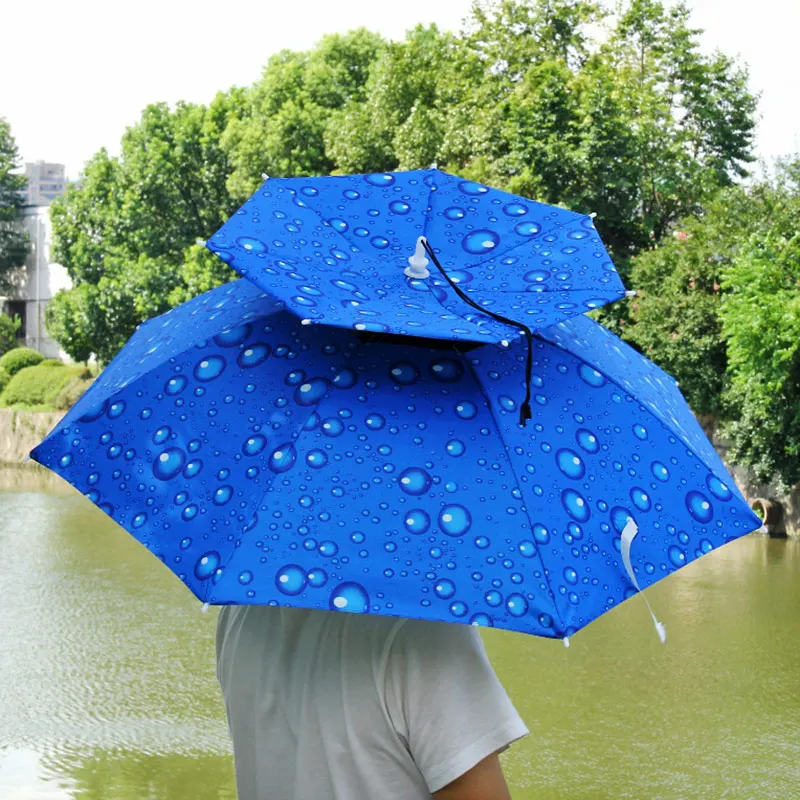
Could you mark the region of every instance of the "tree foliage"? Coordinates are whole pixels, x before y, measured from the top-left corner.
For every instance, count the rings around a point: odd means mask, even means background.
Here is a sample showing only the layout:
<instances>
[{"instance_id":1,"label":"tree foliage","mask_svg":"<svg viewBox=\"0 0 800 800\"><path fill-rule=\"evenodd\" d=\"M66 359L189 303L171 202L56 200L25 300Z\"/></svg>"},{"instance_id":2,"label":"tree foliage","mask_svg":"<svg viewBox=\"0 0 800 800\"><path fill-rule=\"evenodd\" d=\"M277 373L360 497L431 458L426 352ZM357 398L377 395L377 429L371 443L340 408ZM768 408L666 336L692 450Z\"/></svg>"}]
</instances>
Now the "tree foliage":
<instances>
[{"instance_id":1,"label":"tree foliage","mask_svg":"<svg viewBox=\"0 0 800 800\"><path fill-rule=\"evenodd\" d=\"M4 314L0 314L0 357L2 357L5 353L18 346L18 338L21 321L19 317L11 317Z\"/></svg>"},{"instance_id":2,"label":"tree foliage","mask_svg":"<svg viewBox=\"0 0 800 800\"><path fill-rule=\"evenodd\" d=\"M46 321L49 332L75 360L87 360L93 353L103 362L110 360L142 321L170 309L170 296L186 297L196 281L189 268L184 281L184 265L189 260L197 238L208 238L237 207L225 187L231 172L229 159L221 144L222 133L239 109L243 92L236 90L216 96L209 107L180 103L172 110L162 103L147 106L139 123L125 131L119 158L112 158L102 149L87 163L78 184L72 186L51 207L54 241L53 258L66 267L75 288L59 293L47 308Z\"/></svg>"},{"instance_id":3,"label":"tree foliage","mask_svg":"<svg viewBox=\"0 0 800 800\"><path fill-rule=\"evenodd\" d=\"M75 286L56 297L47 310L48 330L74 358L110 360L141 321L236 276L195 242L207 238L261 183L262 175L293 176L438 167L539 200L597 214L597 225L621 272L641 296L603 311L606 323L675 375L696 411L750 422L731 429L740 458L791 479L789 460L798 440L780 398L793 397L795 353L788 337L769 379L762 381L754 364L770 349L763 341L756 347L757 330L796 329L768 314L794 308L782 287L782 308L767 304L755 314L752 331L744 322L757 294L740 289L745 280L760 291L777 291L780 275L791 273L795 243L775 220L785 220L793 183L740 185L751 159L757 99L748 90L746 69L722 53L703 53L686 4L667 5L663 0L624 0L612 8L599 0L499 0L477 4L458 35L421 24L391 43L364 29L325 37L312 50L274 54L253 86L220 93L209 106L151 104L123 138L119 158L100 151L87 163L80 183L52 206L56 259L66 266ZM767 408L776 424L757 437L745 434ZM784 436L785 455L766 456Z\"/></svg>"},{"instance_id":4,"label":"tree foliage","mask_svg":"<svg viewBox=\"0 0 800 800\"><path fill-rule=\"evenodd\" d=\"M731 455L737 462L751 466L759 478L766 481L776 476L785 489L800 481L800 233L796 221L800 212L800 164L799 160L785 167L774 190L775 204L768 226L751 234L737 258L726 271L722 285L725 293L720 312L729 363L730 386L728 396L730 406L736 411L726 429L732 445Z\"/></svg>"},{"instance_id":5,"label":"tree foliage","mask_svg":"<svg viewBox=\"0 0 800 800\"><path fill-rule=\"evenodd\" d=\"M16 144L8 122L5 118L0 117L0 290L9 284L10 273L24 264L29 246L29 240L21 222L21 213L24 202L24 192L27 182L25 176L18 173L21 165Z\"/></svg>"},{"instance_id":6,"label":"tree foliage","mask_svg":"<svg viewBox=\"0 0 800 800\"><path fill-rule=\"evenodd\" d=\"M669 238L634 259L630 280L640 293L632 304L631 324L625 334L642 351L679 380L681 389L695 412L713 415L722 421L731 443L731 457L738 463L752 466L761 480L776 479L786 487L800 480L800 245L796 221L800 212L800 162L782 165L774 179L763 179L748 186L727 188L706 205L701 214L682 219Z\"/></svg>"}]
</instances>

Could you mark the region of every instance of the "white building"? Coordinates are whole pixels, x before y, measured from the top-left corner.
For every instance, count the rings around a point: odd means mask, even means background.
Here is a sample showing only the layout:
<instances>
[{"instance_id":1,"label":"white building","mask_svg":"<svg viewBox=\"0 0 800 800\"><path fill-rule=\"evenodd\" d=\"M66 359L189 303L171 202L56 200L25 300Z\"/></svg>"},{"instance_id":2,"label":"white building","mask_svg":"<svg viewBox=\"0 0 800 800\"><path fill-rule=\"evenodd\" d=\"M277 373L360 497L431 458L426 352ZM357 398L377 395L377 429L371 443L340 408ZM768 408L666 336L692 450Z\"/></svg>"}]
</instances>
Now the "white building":
<instances>
[{"instance_id":1,"label":"white building","mask_svg":"<svg viewBox=\"0 0 800 800\"><path fill-rule=\"evenodd\" d=\"M25 266L16 276L14 289L9 296L0 298L0 311L12 316L18 316L23 322L19 333L25 345L41 352L45 357L68 359L55 341L48 336L44 322L45 309L52 298L60 289L71 288L71 281L64 266L51 262L50 253L52 227L50 222L48 205L26 207L23 212L23 222L30 238L31 247Z\"/></svg>"},{"instance_id":2,"label":"white building","mask_svg":"<svg viewBox=\"0 0 800 800\"><path fill-rule=\"evenodd\" d=\"M25 204L29 206L47 206L57 197L63 194L67 186L66 167L62 164L41 161L25 163L25 174L28 182L26 192Z\"/></svg>"}]
</instances>

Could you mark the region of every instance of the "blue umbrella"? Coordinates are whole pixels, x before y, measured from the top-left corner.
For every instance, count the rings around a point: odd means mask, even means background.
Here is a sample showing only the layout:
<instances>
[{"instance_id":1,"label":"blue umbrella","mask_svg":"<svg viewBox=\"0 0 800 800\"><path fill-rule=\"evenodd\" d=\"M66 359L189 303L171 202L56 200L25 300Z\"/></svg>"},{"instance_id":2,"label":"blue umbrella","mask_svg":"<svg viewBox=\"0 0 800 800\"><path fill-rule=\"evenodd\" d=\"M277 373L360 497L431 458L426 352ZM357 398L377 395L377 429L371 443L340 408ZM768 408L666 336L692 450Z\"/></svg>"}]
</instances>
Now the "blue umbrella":
<instances>
[{"instance_id":1,"label":"blue umbrella","mask_svg":"<svg viewBox=\"0 0 800 800\"><path fill-rule=\"evenodd\" d=\"M309 322L362 330L462 341L499 342L517 333L497 316L514 319L517 326L537 330L624 297L625 290L589 216L546 205L434 170L313 178L268 179L206 245L228 264L269 293L283 300L288 308ZM420 236L427 241L448 275L429 272ZM456 283L483 311L465 304L452 288Z\"/></svg>"},{"instance_id":2,"label":"blue umbrella","mask_svg":"<svg viewBox=\"0 0 800 800\"><path fill-rule=\"evenodd\" d=\"M47 439L32 452L33 458L61 475L154 553L203 603L278 604L495 626L550 637L567 637L634 593L711 550L760 526L677 390L675 381L594 321L579 315L536 333L529 348L519 338L506 346L430 341L424 346L326 325L308 325L255 285L237 280L145 324ZM530 353L533 417L526 428L519 424L519 397Z\"/></svg>"}]
</instances>

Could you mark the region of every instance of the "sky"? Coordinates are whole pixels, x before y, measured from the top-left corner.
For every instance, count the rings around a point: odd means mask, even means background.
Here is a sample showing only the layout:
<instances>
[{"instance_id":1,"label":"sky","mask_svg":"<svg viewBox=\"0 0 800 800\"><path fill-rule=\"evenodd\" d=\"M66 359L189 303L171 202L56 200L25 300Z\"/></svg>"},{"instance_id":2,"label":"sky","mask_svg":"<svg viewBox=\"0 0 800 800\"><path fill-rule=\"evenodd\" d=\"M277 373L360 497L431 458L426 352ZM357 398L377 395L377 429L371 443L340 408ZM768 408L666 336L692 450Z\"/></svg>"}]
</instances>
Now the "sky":
<instances>
[{"instance_id":1,"label":"sky","mask_svg":"<svg viewBox=\"0 0 800 800\"><path fill-rule=\"evenodd\" d=\"M4 31L0 57L0 116L8 118L23 161L45 160L66 164L69 178L77 178L84 162L102 146L115 155L125 128L136 122L144 106L156 101L208 103L218 90L256 82L268 57L281 49L309 49L324 33L343 32L362 25L395 40L420 21L456 31L469 10L472 0L239 0L233 3L181 0L141 0L137 4L90 0L40 0L35 3L0 0L0 17ZM761 93L757 154L768 160L800 150L800 71L791 66L797 63L797 32L800 28L800 2L784 0L689 0L695 26L705 29L703 48L739 56L750 68L752 90Z\"/></svg>"}]
</instances>

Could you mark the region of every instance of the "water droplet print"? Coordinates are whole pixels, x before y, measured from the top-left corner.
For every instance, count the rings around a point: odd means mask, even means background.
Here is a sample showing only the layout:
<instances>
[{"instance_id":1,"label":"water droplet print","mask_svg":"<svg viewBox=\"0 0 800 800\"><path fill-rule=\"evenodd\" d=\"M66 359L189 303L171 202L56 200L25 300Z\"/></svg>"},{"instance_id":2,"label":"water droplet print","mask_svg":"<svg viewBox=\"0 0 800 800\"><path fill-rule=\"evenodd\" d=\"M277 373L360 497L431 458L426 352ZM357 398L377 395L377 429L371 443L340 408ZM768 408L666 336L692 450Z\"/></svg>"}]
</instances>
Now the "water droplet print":
<instances>
[{"instance_id":1,"label":"water droplet print","mask_svg":"<svg viewBox=\"0 0 800 800\"><path fill-rule=\"evenodd\" d=\"M302 593L306 586L307 582L307 574L300 566L293 564L289 564L282 567L277 573L275 579L275 584L278 590L283 594L289 596L296 596Z\"/></svg>"},{"instance_id":2,"label":"water droplet print","mask_svg":"<svg viewBox=\"0 0 800 800\"><path fill-rule=\"evenodd\" d=\"M259 254L266 253L268 249L265 243L255 238L242 236L236 239L236 244L248 253Z\"/></svg>"},{"instance_id":3,"label":"water droplet print","mask_svg":"<svg viewBox=\"0 0 800 800\"><path fill-rule=\"evenodd\" d=\"M459 537L464 535L470 530L472 523L472 517L470 513L464 506L457 504L446 505L440 512L438 518L439 526L443 532L450 536Z\"/></svg>"},{"instance_id":4,"label":"water droplet print","mask_svg":"<svg viewBox=\"0 0 800 800\"><path fill-rule=\"evenodd\" d=\"M320 378L314 378L300 385L295 391L294 396L294 400L298 405L306 407L316 405L321 401L328 391L329 385L327 380Z\"/></svg>"},{"instance_id":5,"label":"water droplet print","mask_svg":"<svg viewBox=\"0 0 800 800\"><path fill-rule=\"evenodd\" d=\"M250 336L252 329L252 324L246 323L229 329L215 336L213 340L216 345L220 347L227 348L235 347L241 344Z\"/></svg>"},{"instance_id":6,"label":"water droplet print","mask_svg":"<svg viewBox=\"0 0 800 800\"><path fill-rule=\"evenodd\" d=\"M408 531L416 535L420 535L428 531L431 522L430 517L423 509L415 509L406 513L404 521L404 525Z\"/></svg>"},{"instance_id":7,"label":"water droplet print","mask_svg":"<svg viewBox=\"0 0 800 800\"><path fill-rule=\"evenodd\" d=\"M383 188L395 184L395 177L389 173L370 174L365 178L366 182L374 186Z\"/></svg>"},{"instance_id":8,"label":"water droplet print","mask_svg":"<svg viewBox=\"0 0 800 800\"><path fill-rule=\"evenodd\" d=\"M421 496L428 492L432 483L431 477L427 471L421 468L412 467L405 470L401 473L398 479L401 488L404 493L414 496Z\"/></svg>"},{"instance_id":9,"label":"water droplet print","mask_svg":"<svg viewBox=\"0 0 800 800\"><path fill-rule=\"evenodd\" d=\"M577 444L586 452L592 454L597 453L600 448L600 444L596 435L592 431L582 428L577 430L575 437Z\"/></svg>"},{"instance_id":10,"label":"water droplet print","mask_svg":"<svg viewBox=\"0 0 800 800\"><path fill-rule=\"evenodd\" d=\"M209 356L197 363L194 369L194 375L195 379L201 382L210 382L220 377L224 371L226 366L226 360L220 356Z\"/></svg>"},{"instance_id":11,"label":"water droplet print","mask_svg":"<svg viewBox=\"0 0 800 800\"><path fill-rule=\"evenodd\" d=\"M514 230L518 235L526 237L533 237L537 235L541 232L541 226L537 223L532 221L520 222L515 226Z\"/></svg>"},{"instance_id":12,"label":"water droplet print","mask_svg":"<svg viewBox=\"0 0 800 800\"><path fill-rule=\"evenodd\" d=\"M219 567L221 562L221 558L219 553L215 551L209 551L202 555L197 561L194 568L194 573L196 578L201 581L205 581L213 577Z\"/></svg>"},{"instance_id":13,"label":"water droplet print","mask_svg":"<svg viewBox=\"0 0 800 800\"><path fill-rule=\"evenodd\" d=\"M707 488L714 497L725 502L729 501L733 497L733 493L729 487L715 476L710 474L707 477L706 482Z\"/></svg>"},{"instance_id":14,"label":"water droplet print","mask_svg":"<svg viewBox=\"0 0 800 800\"><path fill-rule=\"evenodd\" d=\"M429 374L435 379L443 383L453 383L458 381L464 376L464 369L461 363L451 358L439 358L430 363Z\"/></svg>"},{"instance_id":15,"label":"water droplet print","mask_svg":"<svg viewBox=\"0 0 800 800\"><path fill-rule=\"evenodd\" d=\"M153 475L160 481L168 481L174 479L184 468L186 461L186 457L184 451L179 448L168 448L159 454L153 465Z\"/></svg>"},{"instance_id":16,"label":"water droplet print","mask_svg":"<svg viewBox=\"0 0 800 800\"><path fill-rule=\"evenodd\" d=\"M519 618L524 616L527 614L529 606L527 599L522 594L515 593L508 596L506 600L506 608L509 614L513 617Z\"/></svg>"},{"instance_id":17,"label":"water droplet print","mask_svg":"<svg viewBox=\"0 0 800 800\"><path fill-rule=\"evenodd\" d=\"M470 233L463 237L462 242L462 248L468 253L472 255L484 255L493 251L500 244L500 237L493 231L486 229L480 229Z\"/></svg>"},{"instance_id":18,"label":"water droplet print","mask_svg":"<svg viewBox=\"0 0 800 800\"><path fill-rule=\"evenodd\" d=\"M665 482L669 481L670 475L668 468L664 464L659 461L654 461L651 465L651 471L654 477L661 482Z\"/></svg>"},{"instance_id":19,"label":"water droplet print","mask_svg":"<svg viewBox=\"0 0 800 800\"><path fill-rule=\"evenodd\" d=\"M296 462L297 456L296 449L293 443L288 442L278 446L269 457L268 465L270 470L277 474L281 474L286 472L292 468Z\"/></svg>"},{"instance_id":20,"label":"water droplet print","mask_svg":"<svg viewBox=\"0 0 800 800\"><path fill-rule=\"evenodd\" d=\"M390 366L389 371L389 376L397 385L406 386L414 384L419 380L420 372L414 364L407 362L399 362Z\"/></svg>"},{"instance_id":21,"label":"water droplet print","mask_svg":"<svg viewBox=\"0 0 800 800\"><path fill-rule=\"evenodd\" d=\"M246 439L242 447L243 454L250 457L254 457L263 452L267 445L267 441L266 437L260 434L256 434Z\"/></svg>"},{"instance_id":22,"label":"water droplet print","mask_svg":"<svg viewBox=\"0 0 800 800\"><path fill-rule=\"evenodd\" d=\"M218 488L217 488L212 497L213 505L224 506L229 502L233 496L234 491L232 486L228 485L224 485Z\"/></svg>"},{"instance_id":23,"label":"water droplet print","mask_svg":"<svg viewBox=\"0 0 800 800\"><path fill-rule=\"evenodd\" d=\"M369 597L367 592L361 584L354 582L344 582L339 585L331 592L329 605L331 609L351 613L367 613L369 609Z\"/></svg>"},{"instance_id":24,"label":"water droplet print","mask_svg":"<svg viewBox=\"0 0 800 800\"><path fill-rule=\"evenodd\" d=\"M484 185L470 181L464 181L459 184L460 191L467 196L476 197L486 194L490 190Z\"/></svg>"},{"instance_id":25,"label":"water droplet print","mask_svg":"<svg viewBox=\"0 0 800 800\"><path fill-rule=\"evenodd\" d=\"M598 388L603 387L606 383L606 379L600 372L586 364L580 364L578 371L579 375L586 384L594 388Z\"/></svg>"},{"instance_id":26,"label":"water droplet print","mask_svg":"<svg viewBox=\"0 0 800 800\"><path fill-rule=\"evenodd\" d=\"M623 601L631 588L621 564L619 528L633 514L641 528L631 551L636 570L649 584L726 540L750 519L726 473L710 474L701 443L682 438L682 408L662 401L659 372L640 372L633 356L608 333L596 344L591 320L564 316L583 312L586 298L613 297L616 285L594 279L614 274L593 230L583 239L566 239L575 220L564 211L424 171L393 175L396 183L336 176L313 198L300 189L319 186L316 179L285 179L305 205L296 206L277 181L262 188L273 193L218 239L247 277L193 301L196 313L161 331L161 322L149 323L138 333L148 360L141 369L133 358L120 374L131 384L108 394L94 423L72 418L61 425L51 463L117 518L210 603L249 602L437 619L563 636ZM401 272L420 232L425 230L452 279L480 303L528 323L536 330L532 400L536 414L524 430L516 424L524 391L525 342L499 323L462 306L441 280L389 283L389 265ZM266 249L246 251L238 241L248 233ZM403 335L432 338L432 347L405 344ZM353 329L394 334L393 338L357 334Z\"/></svg>"},{"instance_id":27,"label":"water droplet print","mask_svg":"<svg viewBox=\"0 0 800 800\"><path fill-rule=\"evenodd\" d=\"M434 592L437 597L441 599L450 599L456 594L456 587L454 583L447 579L440 579L434 586Z\"/></svg>"},{"instance_id":28,"label":"water droplet print","mask_svg":"<svg viewBox=\"0 0 800 800\"><path fill-rule=\"evenodd\" d=\"M238 366L244 369L252 369L261 365L268 359L271 353L271 349L270 345L263 343L256 343L243 350L239 355L237 359Z\"/></svg>"},{"instance_id":29,"label":"water droplet print","mask_svg":"<svg viewBox=\"0 0 800 800\"><path fill-rule=\"evenodd\" d=\"M477 414L477 406L471 401L464 400L458 403L455 407L456 414L460 419L467 420L471 420L475 418Z\"/></svg>"},{"instance_id":30,"label":"water droplet print","mask_svg":"<svg viewBox=\"0 0 800 800\"><path fill-rule=\"evenodd\" d=\"M167 381L164 387L165 393L170 396L176 396L182 393L186 388L188 384L188 379L184 376L176 376Z\"/></svg>"},{"instance_id":31,"label":"water droplet print","mask_svg":"<svg viewBox=\"0 0 800 800\"><path fill-rule=\"evenodd\" d=\"M706 524L712 520L714 515L713 507L709 499L703 493L696 491L691 491L687 493L685 502L688 510L692 518L698 522Z\"/></svg>"},{"instance_id":32,"label":"water droplet print","mask_svg":"<svg viewBox=\"0 0 800 800\"><path fill-rule=\"evenodd\" d=\"M567 449L562 449L557 452L556 459L560 471L568 478L574 480L578 480L584 477L586 470L585 466L581 458L574 451Z\"/></svg>"},{"instance_id":33,"label":"water droplet print","mask_svg":"<svg viewBox=\"0 0 800 800\"><path fill-rule=\"evenodd\" d=\"M582 495L576 491L568 488L561 493L561 501L564 508L571 517L579 522L586 522L590 518L591 514L588 504Z\"/></svg>"}]
</instances>

